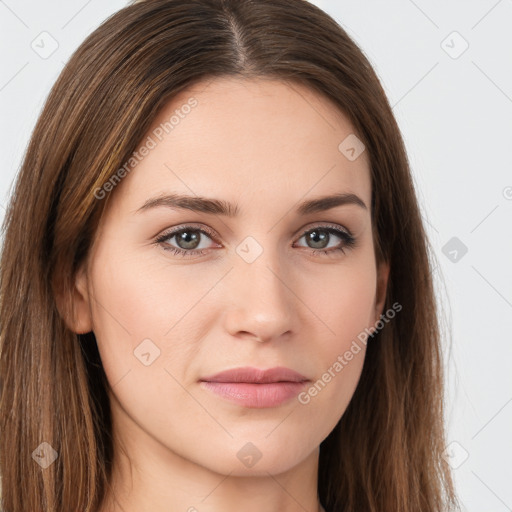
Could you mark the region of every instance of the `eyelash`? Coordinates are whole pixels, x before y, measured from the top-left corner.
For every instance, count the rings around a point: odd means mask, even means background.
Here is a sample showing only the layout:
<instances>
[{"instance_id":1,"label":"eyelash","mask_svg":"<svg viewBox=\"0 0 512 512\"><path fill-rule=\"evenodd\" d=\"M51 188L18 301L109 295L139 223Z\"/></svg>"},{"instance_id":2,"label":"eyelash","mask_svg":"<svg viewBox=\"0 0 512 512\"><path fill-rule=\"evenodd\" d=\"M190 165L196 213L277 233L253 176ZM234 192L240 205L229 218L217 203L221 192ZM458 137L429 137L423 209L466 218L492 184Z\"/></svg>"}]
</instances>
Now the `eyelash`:
<instances>
[{"instance_id":1,"label":"eyelash","mask_svg":"<svg viewBox=\"0 0 512 512\"><path fill-rule=\"evenodd\" d=\"M169 251L175 254L184 257L191 257L197 255L202 255L209 249L193 250L186 250L171 246L165 242L182 232L190 231L202 233L214 240L215 234L210 230L189 225L186 225L179 228L163 234L155 240L155 244L162 245L164 250ZM337 247L328 250L324 249L311 249L313 255L319 252L328 256L339 251L344 255L346 249L349 250L355 247L356 239L347 231L342 230L334 225L319 225L304 231L299 238L299 240L308 233L318 229L337 236L342 239L341 245Z\"/></svg>"}]
</instances>

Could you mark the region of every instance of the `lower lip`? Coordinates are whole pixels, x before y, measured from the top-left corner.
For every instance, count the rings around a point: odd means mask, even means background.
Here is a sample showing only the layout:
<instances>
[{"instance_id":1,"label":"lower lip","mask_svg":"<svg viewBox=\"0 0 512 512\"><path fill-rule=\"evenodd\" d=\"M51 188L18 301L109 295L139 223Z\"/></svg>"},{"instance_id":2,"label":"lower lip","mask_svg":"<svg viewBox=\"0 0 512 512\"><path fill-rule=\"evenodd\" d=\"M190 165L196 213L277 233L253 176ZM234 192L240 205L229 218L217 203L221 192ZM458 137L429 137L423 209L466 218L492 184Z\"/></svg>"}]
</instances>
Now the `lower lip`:
<instances>
[{"instance_id":1,"label":"lower lip","mask_svg":"<svg viewBox=\"0 0 512 512\"><path fill-rule=\"evenodd\" d=\"M306 382L292 382L258 383L213 382L206 381L200 382L205 388L226 399L237 403L243 406L253 408L263 408L276 407L286 402L299 394L306 384Z\"/></svg>"}]
</instances>

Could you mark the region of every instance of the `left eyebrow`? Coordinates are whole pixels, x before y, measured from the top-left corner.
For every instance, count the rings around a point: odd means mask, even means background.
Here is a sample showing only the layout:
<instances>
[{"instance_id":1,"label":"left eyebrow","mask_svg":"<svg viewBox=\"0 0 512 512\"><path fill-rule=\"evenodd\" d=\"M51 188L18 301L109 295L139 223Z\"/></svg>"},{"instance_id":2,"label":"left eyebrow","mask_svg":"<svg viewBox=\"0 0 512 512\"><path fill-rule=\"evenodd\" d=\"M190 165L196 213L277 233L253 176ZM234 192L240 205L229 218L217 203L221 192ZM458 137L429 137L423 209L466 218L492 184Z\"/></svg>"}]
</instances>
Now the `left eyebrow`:
<instances>
[{"instance_id":1,"label":"left eyebrow","mask_svg":"<svg viewBox=\"0 0 512 512\"><path fill-rule=\"evenodd\" d=\"M350 205L355 205L367 210L367 207L363 200L357 195L350 193L345 193L341 194L338 194L326 196L306 201L300 204L296 212L301 215L305 215L322 211L326 211L339 206Z\"/></svg>"},{"instance_id":2,"label":"left eyebrow","mask_svg":"<svg viewBox=\"0 0 512 512\"><path fill-rule=\"evenodd\" d=\"M136 212L137 213L160 207L165 207L173 209L182 209L205 213L230 217L236 217L240 212L239 205L222 200L217 199L194 196L174 194L168 194L147 200ZM300 204L296 209L297 214L302 216L317 212L326 211L339 206L350 205L355 205L367 210L367 206L361 198L354 194L350 193L339 194L324 196L306 201Z\"/></svg>"}]
</instances>

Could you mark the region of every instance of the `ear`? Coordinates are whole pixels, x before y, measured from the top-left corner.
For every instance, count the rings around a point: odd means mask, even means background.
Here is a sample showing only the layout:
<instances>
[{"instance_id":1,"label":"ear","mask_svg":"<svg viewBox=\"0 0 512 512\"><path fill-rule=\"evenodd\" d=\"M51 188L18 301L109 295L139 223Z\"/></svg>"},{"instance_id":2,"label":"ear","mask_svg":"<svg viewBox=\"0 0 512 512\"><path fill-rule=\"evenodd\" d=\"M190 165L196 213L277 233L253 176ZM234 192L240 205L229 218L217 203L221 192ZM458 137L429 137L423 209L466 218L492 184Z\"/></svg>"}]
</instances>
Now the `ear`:
<instances>
[{"instance_id":1,"label":"ear","mask_svg":"<svg viewBox=\"0 0 512 512\"><path fill-rule=\"evenodd\" d=\"M379 321L383 311L384 307L386 298L387 287L390 268L389 262L384 261L380 262L377 268L377 286L376 290L375 313L375 322Z\"/></svg>"},{"instance_id":2,"label":"ear","mask_svg":"<svg viewBox=\"0 0 512 512\"><path fill-rule=\"evenodd\" d=\"M70 288L64 293L59 294L57 298L58 308L68 328L76 334L85 334L92 331L92 320L88 287L87 273L83 265L77 273L74 282Z\"/></svg>"}]
</instances>

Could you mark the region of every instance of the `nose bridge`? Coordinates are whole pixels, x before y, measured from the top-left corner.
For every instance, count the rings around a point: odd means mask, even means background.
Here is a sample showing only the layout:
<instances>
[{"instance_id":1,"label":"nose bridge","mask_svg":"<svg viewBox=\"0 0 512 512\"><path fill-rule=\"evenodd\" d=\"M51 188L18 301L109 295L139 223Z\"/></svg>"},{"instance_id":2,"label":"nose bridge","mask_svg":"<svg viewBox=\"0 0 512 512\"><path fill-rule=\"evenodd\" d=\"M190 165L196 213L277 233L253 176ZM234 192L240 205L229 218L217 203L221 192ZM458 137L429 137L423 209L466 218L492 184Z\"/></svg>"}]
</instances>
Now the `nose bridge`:
<instances>
[{"instance_id":1,"label":"nose bridge","mask_svg":"<svg viewBox=\"0 0 512 512\"><path fill-rule=\"evenodd\" d=\"M265 242L261 243L252 237L248 237L237 246L230 286L232 294L228 316L228 327L232 334L242 331L251 333L262 341L276 337L292 329L294 300L293 294L286 283L287 269L282 266L282 257L276 244L269 241L274 237L270 236L265 237Z\"/></svg>"}]
</instances>

